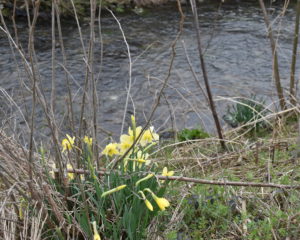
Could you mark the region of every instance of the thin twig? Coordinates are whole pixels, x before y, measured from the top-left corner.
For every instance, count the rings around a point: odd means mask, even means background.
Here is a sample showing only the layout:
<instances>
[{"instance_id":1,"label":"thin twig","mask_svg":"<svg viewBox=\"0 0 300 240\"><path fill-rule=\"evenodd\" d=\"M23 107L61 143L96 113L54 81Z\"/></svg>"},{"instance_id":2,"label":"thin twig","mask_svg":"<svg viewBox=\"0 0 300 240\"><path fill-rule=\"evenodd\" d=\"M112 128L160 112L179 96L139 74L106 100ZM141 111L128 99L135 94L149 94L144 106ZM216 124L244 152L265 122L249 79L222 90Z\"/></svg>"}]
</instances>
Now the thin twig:
<instances>
[{"instance_id":1,"label":"thin twig","mask_svg":"<svg viewBox=\"0 0 300 240\"><path fill-rule=\"evenodd\" d=\"M291 103L295 105L296 104L295 85L295 77L296 63L297 57L298 39L299 30L300 16L300 0L297 0L296 15L295 23L294 38L293 46L292 59L291 67L290 80L290 99Z\"/></svg>"},{"instance_id":2,"label":"thin twig","mask_svg":"<svg viewBox=\"0 0 300 240\"><path fill-rule=\"evenodd\" d=\"M226 145L224 139L222 131L222 129L218 116L215 106L212 94L210 88L210 86L208 78L204 59L202 51L201 40L199 24L197 9L196 3L195 0L190 0L193 14L194 18L194 23L195 29L197 36L198 51L199 53L201 67L202 71L208 99L209 101L210 109L212 113L214 120L216 128L220 141L221 146L224 150L226 149Z\"/></svg>"},{"instance_id":3,"label":"thin twig","mask_svg":"<svg viewBox=\"0 0 300 240\"><path fill-rule=\"evenodd\" d=\"M273 72L275 81L275 85L277 92L281 109L281 110L285 110L286 108L286 104L281 83L279 69L278 59L276 43L273 36L273 32L268 16L265 6L264 2L263 0L259 0L259 3L263 12L265 24L267 28L268 38L269 36L270 41L273 59Z\"/></svg>"},{"instance_id":4,"label":"thin twig","mask_svg":"<svg viewBox=\"0 0 300 240\"><path fill-rule=\"evenodd\" d=\"M29 58L32 71L32 81L33 79L32 88L32 110L30 126L30 130L29 149L28 161L29 163L29 178L31 182L29 182L29 187L32 194L33 194L32 184L33 178L33 154L34 136L35 124L34 126L35 119L36 97L36 88L37 82L35 66L33 54L34 52L34 34L35 26L37 21L40 2L38 1L37 1L34 7L34 17L32 23L29 23L29 44L28 49L30 56Z\"/></svg>"},{"instance_id":5,"label":"thin twig","mask_svg":"<svg viewBox=\"0 0 300 240\"><path fill-rule=\"evenodd\" d=\"M178 41L182 33L185 16L183 13L181 6L180 0L177 0L177 4L180 15L179 29L175 39L172 44L171 47L172 51L172 55L167 75L159 92L155 102L152 108L152 110L148 119L146 123L140 133L136 138L134 142L128 150L118 159L111 163L113 169L117 166L117 163L124 159L127 154L135 147L135 145L140 139L147 127L148 127L157 108L159 106L162 95L167 85L171 75L171 71L173 67L174 60L176 55L176 44Z\"/></svg>"},{"instance_id":6,"label":"thin twig","mask_svg":"<svg viewBox=\"0 0 300 240\"><path fill-rule=\"evenodd\" d=\"M119 134L122 134L124 129L125 119L127 111L130 95L132 84L132 61L131 57L130 48L128 43L124 32L119 20L116 17L113 12L109 9L107 9L111 14L116 21L122 34L123 39L126 45L127 52L129 63L129 79L127 91L127 95L126 97L124 113L122 123L121 129L121 133Z\"/></svg>"},{"instance_id":7,"label":"thin twig","mask_svg":"<svg viewBox=\"0 0 300 240\"><path fill-rule=\"evenodd\" d=\"M179 176L168 176L156 175L155 177L160 180L167 180L176 181L191 182L199 184L211 185L228 186L236 186L257 187L266 187L273 188L292 189L300 189L300 185L289 185L270 183L249 182L229 181L223 180L225 181L221 181L202 179L194 178ZM68 168L67 172L69 173L84 174L88 174L91 172L87 170L77 169L69 170ZM105 175L109 175L111 173L108 171L97 171L96 173L101 176Z\"/></svg>"},{"instance_id":8,"label":"thin twig","mask_svg":"<svg viewBox=\"0 0 300 240\"><path fill-rule=\"evenodd\" d=\"M57 0L54 0L56 17L58 34L61 51L63 60L63 65L66 66L67 66L67 60L64 45L62 31L61 23L60 18L60 11L58 5ZM73 105L71 87L69 77L67 73L65 74L67 89L68 93L68 97L70 110L69 114L70 118L70 127L73 134L74 136L75 134L75 122L74 118Z\"/></svg>"},{"instance_id":9,"label":"thin twig","mask_svg":"<svg viewBox=\"0 0 300 240\"><path fill-rule=\"evenodd\" d=\"M55 26L55 5L53 1L52 3L52 15L51 24L52 24L51 28L52 40L52 56L51 60L52 68L52 74L51 72L52 77L52 81L51 98L51 108L53 116L54 116L55 112L55 106L56 100L55 102L56 92L56 71L55 50L56 45Z\"/></svg>"}]
</instances>

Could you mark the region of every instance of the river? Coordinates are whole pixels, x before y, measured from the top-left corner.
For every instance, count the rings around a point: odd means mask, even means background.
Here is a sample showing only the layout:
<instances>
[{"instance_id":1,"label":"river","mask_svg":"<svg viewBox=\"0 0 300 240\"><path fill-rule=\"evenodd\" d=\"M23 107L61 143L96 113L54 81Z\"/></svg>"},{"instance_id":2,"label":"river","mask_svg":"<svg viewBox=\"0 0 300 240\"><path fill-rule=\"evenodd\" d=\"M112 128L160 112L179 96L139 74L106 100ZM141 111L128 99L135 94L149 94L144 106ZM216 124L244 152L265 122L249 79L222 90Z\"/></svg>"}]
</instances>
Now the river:
<instances>
[{"instance_id":1,"label":"river","mask_svg":"<svg viewBox=\"0 0 300 240\"><path fill-rule=\"evenodd\" d=\"M248 97L252 94L262 97L269 103L277 101L272 75L272 66L270 45L267 36L262 13L257 3L244 2L231 4L204 3L199 6L199 18L208 76L220 118L232 102L226 99L234 97ZM175 6L165 6L150 11L144 15L130 14L115 14L121 24L130 48L132 63L132 84L126 118L127 124L135 108L138 124L144 124L152 108L160 88L167 75L172 55L171 46L178 31L180 16ZM176 53L170 78L159 106L153 117L152 123L158 131L196 127L200 126L209 132L214 132L212 118L202 93L195 81L186 57L185 48L193 69L204 88L191 12L186 5L183 9L186 16L182 34L176 45ZM110 14L106 13L101 19L103 46L103 59L101 63L101 51L100 36L97 25L94 54L95 62L94 66L99 100L98 121L99 128L111 131L115 137L120 134L129 80L129 64L126 46L117 22ZM26 115L26 106L31 106L30 94L20 94L19 77L17 67L5 36L1 31L0 36L0 85L12 98L19 107L17 108L1 93L1 111L2 125L6 124L5 119L13 120L11 127L17 129L26 126L19 109ZM72 91L74 98L75 121L79 122L80 103L85 75L85 64L77 27L74 21L63 21L63 36L67 59L66 67L72 76ZM278 16L282 10L280 4L269 9L274 23L273 27L277 37L281 78L284 89L288 90L295 15L294 6L290 6L285 12L284 17ZM48 99L51 91L51 24L40 21L36 29L35 37L36 55L39 63L37 67L39 71L45 93ZM59 120L58 124L64 133L69 131L66 113L67 90L65 80L65 72L59 64L62 60L59 44L56 49L57 60L56 77L56 115ZM49 133L42 110L39 106L36 111L36 123L42 136L47 137ZM27 45L28 29L24 18L17 22L20 41L26 50ZM89 31L89 24L84 22L81 27L85 44L88 47ZM26 76L21 66L21 77L27 83ZM101 138L107 135L100 131Z\"/></svg>"}]
</instances>

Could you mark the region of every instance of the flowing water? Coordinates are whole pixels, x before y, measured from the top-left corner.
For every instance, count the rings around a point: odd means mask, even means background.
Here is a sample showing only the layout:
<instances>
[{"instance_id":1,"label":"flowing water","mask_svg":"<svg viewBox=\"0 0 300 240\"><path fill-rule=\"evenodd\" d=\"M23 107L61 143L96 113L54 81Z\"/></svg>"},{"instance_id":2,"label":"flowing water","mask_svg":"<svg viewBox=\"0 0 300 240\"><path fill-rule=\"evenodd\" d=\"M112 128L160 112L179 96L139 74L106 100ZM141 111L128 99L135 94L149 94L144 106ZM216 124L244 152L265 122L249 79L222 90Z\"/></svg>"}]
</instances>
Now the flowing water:
<instances>
[{"instance_id":1,"label":"flowing water","mask_svg":"<svg viewBox=\"0 0 300 240\"><path fill-rule=\"evenodd\" d=\"M220 118L231 103L228 98L241 96L248 97L252 94L264 97L268 103L277 101L272 75L271 51L261 10L257 4L243 1L243 3L225 4L220 7L217 3L206 3L199 6L199 18L208 76ZM150 113L158 93L168 73L172 56L171 46L178 32L180 16L174 5L153 10L142 16L134 14L116 14L121 24L130 48L132 63L132 82L126 117L127 123L131 114L136 110L138 122L143 124ZM160 130L201 126L209 132L213 132L213 122L204 97L191 71L192 66L202 87L204 87L197 46L193 25L191 12L186 5L184 12L186 16L181 37L176 44L176 54L168 83L151 123ZM101 38L97 26L94 55L94 68L99 104L99 109L97 115L99 127L109 131L116 135L120 134L129 82L129 63L126 46L117 22L109 13L101 17L101 27L103 46L103 52L100 43ZM0 36L0 82L2 90L1 94L1 119L14 119L13 129L26 124L19 110L26 116L26 105L30 111L31 102L30 93L20 94L20 78L26 82L26 75L20 65L20 75L7 39L1 31ZM67 60L66 68L69 74L74 101L75 121L79 122L81 97L84 84L86 66L77 27L74 22L63 22L63 37ZM274 23L274 29L278 38L278 47L281 76L284 89L288 90L289 77L295 13L294 6L290 6L282 17L278 16L282 10L280 5L269 8ZM35 37L36 57L39 63L36 67L39 71L46 98L50 99L51 85L51 26L41 21L36 30ZM62 130L68 131L67 120L67 102L66 72L62 67L62 59L60 47L57 42L56 55L56 113ZM17 22L19 41L27 48L28 29L24 19ZM45 126L43 111L38 107L36 112L37 126L46 137L50 132ZM89 24L81 24L85 47L88 48ZM3 94L3 89L13 98L18 108ZM19 56L16 60L21 63ZM188 55L191 65L187 61ZM88 102L92 101L89 95Z\"/></svg>"}]
</instances>

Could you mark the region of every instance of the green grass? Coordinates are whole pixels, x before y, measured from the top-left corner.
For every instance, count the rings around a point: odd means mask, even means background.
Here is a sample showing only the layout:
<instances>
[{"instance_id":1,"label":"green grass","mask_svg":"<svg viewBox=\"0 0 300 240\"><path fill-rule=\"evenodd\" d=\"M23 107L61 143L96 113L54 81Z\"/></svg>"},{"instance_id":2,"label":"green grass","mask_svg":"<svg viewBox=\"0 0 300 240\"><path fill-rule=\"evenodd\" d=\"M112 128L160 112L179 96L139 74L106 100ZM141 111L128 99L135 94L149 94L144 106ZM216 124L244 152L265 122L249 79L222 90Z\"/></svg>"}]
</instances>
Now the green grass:
<instances>
[{"instance_id":1,"label":"green grass","mask_svg":"<svg viewBox=\"0 0 300 240\"><path fill-rule=\"evenodd\" d=\"M256 240L263 239L270 240L275 238L282 239L289 237L293 239L300 239L300 233L299 227L300 221L300 195L299 190L284 190L273 188L241 187L203 185L190 183L174 182L168 192L172 201L173 211L179 206L178 219L166 230L162 230L164 238L169 240L182 239L243 239ZM289 138L295 135L294 124L284 126L275 139L273 139L275 133L270 131L261 138L244 138L240 140L245 144L231 145L232 152L228 153L220 151L217 144L209 141L186 144L179 144L166 149L159 154L168 158L168 169L177 171L177 174L191 177L215 180L220 180L252 182L267 182L269 172L272 183L296 185L300 185L300 157L296 157L291 153L300 147L296 144L296 138ZM172 213L160 220L164 222L169 222ZM206 160L215 158L219 160L212 161L209 165L205 165ZM259 142L258 154L255 147L255 141ZM183 198L177 197L186 196Z\"/></svg>"}]
</instances>

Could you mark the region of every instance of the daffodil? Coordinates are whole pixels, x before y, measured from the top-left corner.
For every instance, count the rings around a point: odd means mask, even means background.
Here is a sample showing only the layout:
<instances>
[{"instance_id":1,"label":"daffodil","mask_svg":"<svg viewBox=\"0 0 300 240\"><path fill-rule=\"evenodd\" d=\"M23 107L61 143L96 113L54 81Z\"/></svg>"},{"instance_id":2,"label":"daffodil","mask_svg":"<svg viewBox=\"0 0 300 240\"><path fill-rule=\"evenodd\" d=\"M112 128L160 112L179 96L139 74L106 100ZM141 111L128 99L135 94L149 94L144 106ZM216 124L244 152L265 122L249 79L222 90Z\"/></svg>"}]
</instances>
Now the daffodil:
<instances>
[{"instance_id":1,"label":"daffodil","mask_svg":"<svg viewBox=\"0 0 300 240\"><path fill-rule=\"evenodd\" d=\"M120 150L120 154L122 154L123 155L132 145L137 137L141 134L142 130L142 128L141 126L137 127L134 126L132 130L130 126L128 129L128 134L122 134L120 137L120 142L119 146Z\"/></svg>"},{"instance_id":2,"label":"daffodil","mask_svg":"<svg viewBox=\"0 0 300 240\"><path fill-rule=\"evenodd\" d=\"M150 211L153 211L153 206L150 201L146 198L144 193L141 191L137 192L142 196L142 200L143 199L146 206Z\"/></svg>"},{"instance_id":3,"label":"daffodil","mask_svg":"<svg viewBox=\"0 0 300 240\"><path fill-rule=\"evenodd\" d=\"M49 175L53 178L55 178L55 174L54 170L56 169L56 165L57 164L53 163L50 165L51 169L49 172Z\"/></svg>"},{"instance_id":4,"label":"daffodil","mask_svg":"<svg viewBox=\"0 0 300 240\"><path fill-rule=\"evenodd\" d=\"M140 135L142 128L141 126L137 127L132 130L129 126L128 133L129 134L122 134L120 137L120 145L119 143L120 153L121 155L125 154L125 153L133 144L136 138Z\"/></svg>"},{"instance_id":5,"label":"daffodil","mask_svg":"<svg viewBox=\"0 0 300 240\"><path fill-rule=\"evenodd\" d=\"M141 126L137 127L133 130L129 127L128 132L128 133L132 140L132 144L133 143L135 139L139 136L142 130L142 127Z\"/></svg>"},{"instance_id":6,"label":"daffodil","mask_svg":"<svg viewBox=\"0 0 300 240\"><path fill-rule=\"evenodd\" d=\"M142 151L138 151L137 154L137 162L139 162L141 167L142 163L145 163L145 165L149 165L150 164L150 160L147 160L147 159L149 155L148 153L143 153Z\"/></svg>"},{"instance_id":7,"label":"daffodil","mask_svg":"<svg viewBox=\"0 0 300 240\"><path fill-rule=\"evenodd\" d=\"M167 167L164 167L163 169L162 176L164 176L169 177L174 175L174 171L168 171Z\"/></svg>"},{"instance_id":8,"label":"daffodil","mask_svg":"<svg viewBox=\"0 0 300 240\"><path fill-rule=\"evenodd\" d=\"M164 167L162 172L162 176L164 176L169 177L174 175L174 171L168 171L167 167ZM162 180L160 181L163 183L166 181Z\"/></svg>"},{"instance_id":9,"label":"daffodil","mask_svg":"<svg viewBox=\"0 0 300 240\"><path fill-rule=\"evenodd\" d=\"M130 159L128 160L134 161L138 163L138 166L139 168L142 167L143 164L148 165L150 164L150 160L147 160L147 159L149 155L148 153L143 153L142 151L138 151L136 155L136 158Z\"/></svg>"},{"instance_id":10,"label":"daffodil","mask_svg":"<svg viewBox=\"0 0 300 240\"><path fill-rule=\"evenodd\" d=\"M96 223L95 221L92 222L94 234L93 239L94 240L101 240L101 238L97 230Z\"/></svg>"},{"instance_id":11,"label":"daffodil","mask_svg":"<svg viewBox=\"0 0 300 240\"><path fill-rule=\"evenodd\" d=\"M136 125L135 116L133 115L131 115L131 121L133 126Z\"/></svg>"},{"instance_id":12,"label":"daffodil","mask_svg":"<svg viewBox=\"0 0 300 240\"><path fill-rule=\"evenodd\" d=\"M108 195L121 190L125 188L127 185L121 185L117 187L107 191L103 193L102 194L101 196L102 198Z\"/></svg>"},{"instance_id":13,"label":"daffodil","mask_svg":"<svg viewBox=\"0 0 300 240\"><path fill-rule=\"evenodd\" d=\"M136 138L136 125L135 116L133 115L131 115L131 120L132 124L133 134L134 138Z\"/></svg>"},{"instance_id":14,"label":"daffodil","mask_svg":"<svg viewBox=\"0 0 300 240\"><path fill-rule=\"evenodd\" d=\"M22 221L24 218L24 214L23 209L28 207L28 203L23 197L20 199L19 210L19 217Z\"/></svg>"},{"instance_id":15,"label":"daffodil","mask_svg":"<svg viewBox=\"0 0 300 240\"><path fill-rule=\"evenodd\" d=\"M93 145L92 144L92 138L90 138L87 136L85 136L83 140L84 142L85 143L89 146Z\"/></svg>"},{"instance_id":16,"label":"daffodil","mask_svg":"<svg viewBox=\"0 0 300 240\"><path fill-rule=\"evenodd\" d=\"M69 171L73 171L73 168L71 164L67 164L67 176L69 180L73 180L75 177L74 173L73 172L69 172Z\"/></svg>"},{"instance_id":17,"label":"daffodil","mask_svg":"<svg viewBox=\"0 0 300 240\"><path fill-rule=\"evenodd\" d=\"M146 146L146 145L159 140L159 135L154 132L154 128L152 125L149 129L144 132L141 138L140 143L142 147Z\"/></svg>"},{"instance_id":18,"label":"daffodil","mask_svg":"<svg viewBox=\"0 0 300 240\"><path fill-rule=\"evenodd\" d=\"M75 137L71 137L67 134L65 135L68 137L62 140L62 145L63 149L62 152L66 151L67 149L68 151L71 150L73 148L75 140Z\"/></svg>"},{"instance_id":19,"label":"daffodil","mask_svg":"<svg viewBox=\"0 0 300 240\"><path fill-rule=\"evenodd\" d=\"M110 156L110 157L114 155L118 155L119 154L118 145L117 143L112 143L108 144L102 152L102 154L104 154Z\"/></svg>"},{"instance_id":20,"label":"daffodil","mask_svg":"<svg viewBox=\"0 0 300 240\"><path fill-rule=\"evenodd\" d=\"M165 208L170 206L170 204L168 200L164 198L160 198L156 196L153 196L153 198L156 202L160 209L163 211L165 210Z\"/></svg>"},{"instance_id":21,"label":"daffodil","mask_svg":"<svg viewBox=\"0 0 300 240\"><path fill-rule=\"evenodd\" d=\"M144 201L147 208L151 211L153 211L153 206L149 200L147 199L144 200Z\"/></svg>"},{"instance_id":22,"label":"daffodil","mask_svg":"<svg viewBox=\"0 0 300 240\"><path fill-rule=\"evenodd\" d=\"M144 191L149 191L147 192L151 193L152 197L155 201L160 209L160 210L164 211L166 208L170 206L170 204L168 200L164 198L158 197L148 188L144 189Z\"/></svg>"},{"instance_id":23,"label":"daffodil","mask_svg":"<svg viewBox=\"0 0 300 240\"><path fill-rule=\"evenodd\" d=\"M118 145L120 150L120 154L122 155L125 154L126 151L132 146L133 142L132 138L128 135L125 134L121 135L120 140L120 144Z\"/></svg>"}]
</instances>

